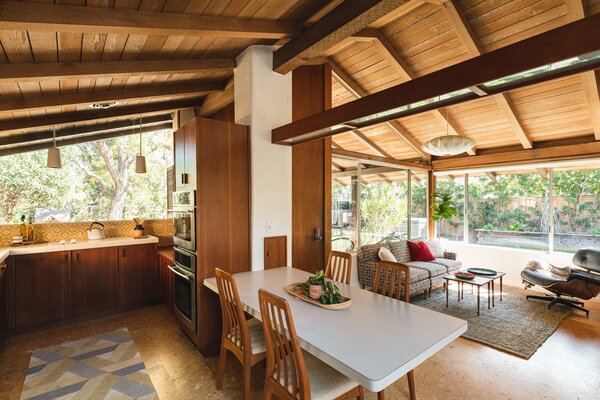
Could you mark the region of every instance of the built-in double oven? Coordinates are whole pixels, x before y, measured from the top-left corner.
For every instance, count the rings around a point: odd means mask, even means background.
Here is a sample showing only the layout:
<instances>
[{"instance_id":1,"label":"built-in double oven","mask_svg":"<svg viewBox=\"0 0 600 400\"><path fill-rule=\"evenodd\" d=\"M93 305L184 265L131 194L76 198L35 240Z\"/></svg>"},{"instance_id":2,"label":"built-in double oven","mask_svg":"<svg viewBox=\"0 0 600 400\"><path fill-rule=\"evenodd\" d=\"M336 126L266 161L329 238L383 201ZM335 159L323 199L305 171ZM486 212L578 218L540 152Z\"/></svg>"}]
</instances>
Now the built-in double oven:
<instances>
[{"instance_id":1,"label":"built-in double oven","mask_svg":"<svg viewBox=\"0 0 600 400\"><path fill-rule=\"evenodd\" d=\"M174 307L179 321L191 330L197 333L197 319L196 306L197 302L196 285L196 251L195 228L196 217L195 196L195 190L173 192L173 213L174 243L174 265L169 267L173 274L173 285Z\"/></svg>"}]
</instances>

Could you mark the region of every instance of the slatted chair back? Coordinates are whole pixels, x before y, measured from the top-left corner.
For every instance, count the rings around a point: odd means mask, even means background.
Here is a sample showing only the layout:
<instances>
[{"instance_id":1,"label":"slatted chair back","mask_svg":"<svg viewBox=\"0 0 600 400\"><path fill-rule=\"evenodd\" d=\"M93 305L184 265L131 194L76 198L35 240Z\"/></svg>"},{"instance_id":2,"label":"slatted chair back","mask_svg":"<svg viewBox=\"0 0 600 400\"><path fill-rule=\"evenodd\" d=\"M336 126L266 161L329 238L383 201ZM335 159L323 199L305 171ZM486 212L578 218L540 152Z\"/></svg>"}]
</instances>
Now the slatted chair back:
<instances>
[{"instance_id":1,"label":"slatted chair back","mask_svg":"<svg viewBox=\"0 0 600 400\"><path fill-rule=\"evenodd\" d=\"M349 253L336 251L331 251L329 255L329 259L326 268L325 273L325 277L336 281L341 283L350 284L351 272L352 258Z\"/></svg>"},{"instance_id":2,"label":"slatted chair back","mask_svg":"<svg viewBox=\"0 0 600 400\"><path fill-rule=\"evenodd\" d=\"M246 344L250 345L250 336L244 313L239 296L235 280L233 276L227 272L216 267L216 278L222 313L223 326L222 333L222 339L229 341L237 347L243 352Z\"/></svg>"},{"instance_id":3,"label":"slatted chair back","mask_svg":"<svg viewBox=\"0 0 600 400\"><path fill-rule=\"evenodd\" d=\"M408 302L410 301L410 268L404 264L386 261L379 261L376 272L373 284L372 292L380 294Z\"/></svg>"},{"instance_id":4,"label":"slatted chair back","mask_svg":"<svg viewBox=\"0 0 600 400\"><path fill-rule=\"evenodd\" d=\"M311 396L310 385L303 355L299 343L288 302L282 298L260 288L259 293L259 299L267 352L267 362L265 376L265 385L269 385L277 396L283 400L309 400Z\"/></svg>"}]
</instances>

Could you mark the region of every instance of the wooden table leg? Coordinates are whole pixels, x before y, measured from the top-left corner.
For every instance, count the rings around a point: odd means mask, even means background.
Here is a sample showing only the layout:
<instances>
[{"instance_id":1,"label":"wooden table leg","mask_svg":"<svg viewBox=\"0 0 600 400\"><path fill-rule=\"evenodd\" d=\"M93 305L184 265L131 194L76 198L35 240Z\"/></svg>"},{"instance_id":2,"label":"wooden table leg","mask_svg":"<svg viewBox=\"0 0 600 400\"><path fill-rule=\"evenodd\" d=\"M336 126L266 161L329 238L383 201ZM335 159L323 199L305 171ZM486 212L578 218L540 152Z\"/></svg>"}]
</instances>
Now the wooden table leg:
<instances>
[{"instance_id":1,"label":"wooden table leg","mask_svg":"<svg viewBox=\"0 0 600 400\"><path fill-rule=\"evenodd\" d=\"M503 284L503 276L500 276L500 301L502 301Z\"/></svg>"},{"instance_id":2,"label":"wooden table leg","mask_svg":"<svg viewBox=\"0 0 600 400\"><path fill-rule=\"evenodd\" d=\"M495 287L494 280L491 281L492 289L492 307L495 307Z\"/></svg>"},{"instance_id":3,"label":"wooden table leg","mask_svg":"<svg viewBox=\"0 0 600 400\"><path fill-rule=\"evenodd\" d=\"M491 286L490 282L488 282L487 287L488 306L488 309L490 309L490 306L491 302L490 304L491 290Z\"/></svg>"},{"instance_id":4,"label":"wooden table leg","mask_svg":"<svg viewBox=\"0 0 600 400\"><path fill-rule=\"evenodd\" d=\"M480 313L480 287L478 284L477 289L477 314L479 317Z\"/></svg>"},{"instance_id":5,"label":"wooden table leg","mask_svg":"<svg viewBox=\"0 0 600 400\"><path fill-rule=\"evenodd\" d=\"M464 299L464 281L461 286L461 299Z\"/></svg>"},{"instance_id":6,"label":"wooden table leg","mask_svg":"<svg viewBox=\"0 0 600 400\"><path fill-rule=\"evenodd\" d=\"M446 281L444 287L445 285L446 297L446 307L448 308L449 305L448 304L449 287L449 281Z\"/></svg>"},{"instance_id":7,"label":"wooden table leg","mask_svg":"<svg viewBox=\"0 0 600 400\"><path fill-rule=\"evenodd\" d=\"M458 294L458 300L460 303L460 296L461 282L457 282L458 288L457 292Z\"/></svg>"}]
</instances>

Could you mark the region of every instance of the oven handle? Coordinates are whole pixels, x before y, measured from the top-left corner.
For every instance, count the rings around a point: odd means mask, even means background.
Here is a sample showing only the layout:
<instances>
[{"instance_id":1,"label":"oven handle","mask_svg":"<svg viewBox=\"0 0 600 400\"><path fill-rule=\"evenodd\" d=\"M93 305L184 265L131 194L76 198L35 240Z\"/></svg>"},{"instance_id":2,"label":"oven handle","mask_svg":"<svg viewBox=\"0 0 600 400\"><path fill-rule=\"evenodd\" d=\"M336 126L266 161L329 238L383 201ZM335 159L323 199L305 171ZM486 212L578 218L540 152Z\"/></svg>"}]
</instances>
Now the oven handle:
<instances>
[{"instance_id":1,"label":"oven handle","mask_svg":"<svg viewBox=\"0 0 600 400\"><path fill-rule=\"evenodd\" d=\"M181 277L191 282L195 281L193 276L188 276L183 274L172 267L170 266L172 265L167 265L167 266L172 272Z\"/></svg>"}]
</instances>

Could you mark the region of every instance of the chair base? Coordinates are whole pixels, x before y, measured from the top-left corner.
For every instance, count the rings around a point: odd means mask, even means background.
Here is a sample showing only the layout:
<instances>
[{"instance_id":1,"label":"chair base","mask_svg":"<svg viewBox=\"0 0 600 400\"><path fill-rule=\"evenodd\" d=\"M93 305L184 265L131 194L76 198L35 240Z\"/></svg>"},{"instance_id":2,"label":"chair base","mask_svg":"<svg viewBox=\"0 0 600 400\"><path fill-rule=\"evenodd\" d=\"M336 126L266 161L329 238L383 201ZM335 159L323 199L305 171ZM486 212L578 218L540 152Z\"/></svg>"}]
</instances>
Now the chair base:
<instances>
[{"instance_id":1,"label":"chair base","mask_svg":"<svg viewBox=\"0 0 600 400\"><path fill-rule=\"evenodd\" d=\"M534 299L546 301L549 301L550 303L548 308L550 308L556 304L561 304L585 312L588 317L590 311L583 307L584 303L580 301L568 299L563 298L559 296L539 295L527 295L525 299Z\"/></svg>"}]
</instances>

